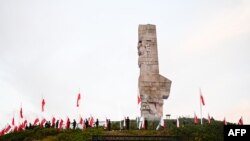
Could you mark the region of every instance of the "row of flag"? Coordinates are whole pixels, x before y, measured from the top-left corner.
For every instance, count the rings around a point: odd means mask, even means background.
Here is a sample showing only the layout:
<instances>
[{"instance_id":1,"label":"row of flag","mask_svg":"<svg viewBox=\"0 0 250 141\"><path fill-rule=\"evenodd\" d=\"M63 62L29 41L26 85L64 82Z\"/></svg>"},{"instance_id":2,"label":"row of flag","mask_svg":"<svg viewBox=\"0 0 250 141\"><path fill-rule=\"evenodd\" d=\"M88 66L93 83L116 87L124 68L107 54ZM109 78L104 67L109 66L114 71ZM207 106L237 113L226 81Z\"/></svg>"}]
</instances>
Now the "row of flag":
<instances>
[{"instance_id":1,"label":"row of flag","mask_svg":"<svg viewBox=\"0 0 250 141\"><path fill-rule=\"evenodd\" d=\"M203 120L202 113L202 106L205 106L205 101L203 96L202 93L201 88L200 90L200 101L201 117L201 125L202 123L202 118ZM137 102L137 104L140 105L141 101L140 93L138 89ZM194 114L194 123L197 124L198 124L198 120L199 121L197 116L198 115ZM238 125L243 125L243 119L242 116L238 122ZM158 128L163 125L163 121L162 119L164 118L161 118L160 122L158 126ZM208 121L209 125L211 123L211 119L209 113L208 115ZM224 125L227 125L226 118L224 118L223 123L224 121ZM177 121L176 124L177 122L177 127L179 127L179 120L177 117ZM139 123L142 123L144 122L144 118L142 116L141 119L142 122ZM141 124L140 126L139 124L139 130L142 126L143 125L145 124Z\"/></svg>"},{"instance_id":2,"label":"row of flag","mask_svg":"<svg viewBox=\"0 0 250 141\"><path fill-rule=\"evenodd\" d=\"M197 115L194 113L194 123L197 124L198 124L199 120ZM238 122L238 125L243 125L243 117L241 117ZM211 118L209 114L208 115L208 120L207 118L208 124L211 124ZM224 125L227 125L227 122L225 116L223 120Z\"/></svg>"},{"instance_id":3,"label":"row of flag","mask_svg":"<svg viewBox=\"0 0 250 141\"><path fill-rule=\"evenodd\" d=\"M202 117L203 119L202 114L202 106L205 106L205 101L201 91L201 88L200 91L200 98L201 112L201 125L202 123ZM243 118L241 117L238 122L238 125L243 125ZM198 119L195 113L195 119L194 117L195 123L196 124L198 124ZM211 123L211 119L209 113L208 115L208 123L210 124ZM226 118L224 118L223 123L224 121L224 125L227 125Z\"/></svg>"},{"instance_id":4,"label":"row of flag","mask_svg":"<svg viewBox=\"0 0 250 141\"><path fill-rule=\"evenodd\" d=\"M5 134L11 131L17 131L24 130L24 129L27 124L27 120L25 119L24 121L23 111L22 104L19 112L19 115L21 120L21 124L20 122L18 126L17 124L16 126L15 121L14 115L11 121L11 124L9 124L2 129L0 133L0 136ZM33 127L34 126L38 124L41 126L42 126L48 121L44 118L42 118L40 123L39 121L39 118L36 118L33 123ZM41 109L43 113L45 110L45 108L46 102L44 98L42 98L41 105ZM79 107L81 98L81 96L80 91L77 96L76 107ZM60 128L58 129L61 129L63 124L63 120L61 119L58 127ZM55 117L53 117L52 120L51 126L53 125L54 127L55 123ZM90 125L92 126L94 119L93 121L93 116L90 121L90 122L89 126ZM83 120L80 116L80 122L78 123L83 124ZM70 119L68 117L67 121ZM65 122L67 123L69 122Z\"/></svg>"},{"instance_id":5,"label":"row of flag","mask_svg":"<svg viewBox=\"0 0 250 141\"><path fill-rule=\"evenodd\" d=\"M4 135L10 132L14 132L23 131L27 125L28 123L28 121L26 119L21 123L18 125L15 124L15 121L13 117L12 122L12 123L7 125L7 126L0 131L0 136ZM56 123L56 118L54 117L53 116L50 123L50 127L56 127L58 129L62 129L63 127L64 124L66 129L68 129L70 128L70 119L68 116L65 122L62 118L57 121L58 123ZM31 123L34 123L30 126L37 126L44 127L46 122L49 121L44 118L41 119L37 118ZM94 119L92 115L88 120L88 125L89 127L93 127L94 123ZM78 125L82 125L83 128L86 128L82 117L80 116L79 120ZM57 126L55 125L57 124Z\"/></svg>"}]
</instances>

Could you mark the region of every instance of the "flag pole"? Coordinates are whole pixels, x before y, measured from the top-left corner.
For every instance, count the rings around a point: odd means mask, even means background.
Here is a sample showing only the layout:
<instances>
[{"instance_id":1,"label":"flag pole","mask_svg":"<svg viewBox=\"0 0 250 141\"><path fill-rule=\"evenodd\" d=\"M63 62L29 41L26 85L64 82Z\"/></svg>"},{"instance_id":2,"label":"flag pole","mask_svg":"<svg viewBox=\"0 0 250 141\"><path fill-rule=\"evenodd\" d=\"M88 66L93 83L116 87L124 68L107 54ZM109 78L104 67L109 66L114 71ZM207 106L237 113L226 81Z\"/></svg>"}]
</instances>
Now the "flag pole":
<instances>
[{"instance_id":1,"label":"flag pole","mask_svg":"<svg viewBox=\"0 0 250 141\"><path fill-rule=\"evenodd\" d=\"M42 115L41 119L42 117L41 121L44 117L45 119L45 114L44 110L45 112L44 107L46 105L43 105L44 97L43 92L42 95L42 106L41 117Z\"/></svg>"},{"instance_id":2,"label":"flag pole","mask_svg":"<svg viewBox=\"0 0 250 141\"><path fill-rule=\"evenodd\" d=\"M23 120L21 116L21 112L22 112L22 116L23 115L22 105L22 101L21 104L21 109L19 111L19 123L21 121L22 124ZM21 111L21 110L22 110L22 111Z\"/></svg>"},{"instance_id":3,"label":"flag pole","mask_svg":"<svg viewBox=\"0 0 250 141\"><path fill-rule=\"evenodd\" d=\"M77 116L78 114L81 118L80 111L80 103L78 107L77 106L78 111ZM79 88L79 93L78 94L82 94L80 92L80 86ZM78 95L77 95L77 99L78 99ZM76 117L76 119L77 119L77 118Z\"/></svg>"},{"instance_id":4,"label":"flag pole","mask_svg":"<svg viewBox=\"0 0 250 141\"><path fill-rule=\"evenodd\" d=\"M202 110L201 99L200 101L200 107L201 119L201 126L202 124L202 118L203 120L202 115Z\"/></svg>"},{"instance_id":5,"label":"flag pole","mask_svg":"<svg viewBox=\"0 0 250 141\"><path fill-rule=\"evenodd\" d=\"M200 108L201 120L201 126L202 124L202 119L203 121L202 112L202 107L201 94L201 87L200 89L200 99L199 97L200 101Z\"/></svg>"},{"instance_id":6,"label":"flag pole","mask_svg":"<svg viewBox=\"0 0 250 141\"><path fill-rule=\"evenodd\" d=\"M137 103L137 107L139 108L137 108L139 111L139 117L141 117L141 100L140 89L138 85L138 87L137 90L138 88L137 93L138 93L137 96L137 102L138 100L138 95L140 99L140 103Z\"/></svg>"}]
</instances>

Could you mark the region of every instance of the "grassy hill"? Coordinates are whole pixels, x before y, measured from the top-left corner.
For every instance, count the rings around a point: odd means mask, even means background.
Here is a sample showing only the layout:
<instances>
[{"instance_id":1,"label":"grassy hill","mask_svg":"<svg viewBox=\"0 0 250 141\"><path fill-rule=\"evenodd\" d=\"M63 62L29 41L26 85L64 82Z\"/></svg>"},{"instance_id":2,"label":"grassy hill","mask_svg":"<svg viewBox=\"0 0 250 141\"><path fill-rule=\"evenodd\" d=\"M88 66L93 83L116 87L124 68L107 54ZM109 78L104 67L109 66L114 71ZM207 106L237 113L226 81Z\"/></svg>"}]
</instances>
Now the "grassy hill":
<instances>
[{"instance_id":1,"label":"grassy hill","mask_svg":"<svg viewBox=\"0 0 250 141\"><path fill-rule=\"evenodd\" d=\"M105 131L102 127L98 128L79 129L74 130L72 129L63 130L59 130L52 128L40 128L38 127L33 129L29 129L21 132L11 133L0 137L0 141L74 141L91 140L93 135L113 135L136 136L178 136L183 137L183 140L188 141L223 141L223 123L220 121L214 121L210 124L206 124L206 120L203 125L193 125L193 119L185 118L180 118L180 127L178 129L175 125L176 120L169 120L165 121L167 127L159 130L155 130L156 126L156 122L149 122L149 130L138 130L136 127L136 122L131 120L131 130L120 130L120 122L112 122L112 131Z\"/></svg>"}]
</instances>

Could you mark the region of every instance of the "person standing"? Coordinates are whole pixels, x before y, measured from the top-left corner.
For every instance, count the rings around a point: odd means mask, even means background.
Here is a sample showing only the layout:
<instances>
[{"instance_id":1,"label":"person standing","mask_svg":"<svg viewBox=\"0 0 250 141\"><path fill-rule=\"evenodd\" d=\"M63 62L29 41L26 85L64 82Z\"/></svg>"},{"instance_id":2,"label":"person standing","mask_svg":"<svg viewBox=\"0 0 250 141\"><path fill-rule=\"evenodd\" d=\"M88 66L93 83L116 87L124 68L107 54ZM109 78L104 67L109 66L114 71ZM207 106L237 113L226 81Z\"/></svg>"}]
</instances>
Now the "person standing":
<instances>
[{"instance_id":1,"label":"person standing","mask_svg":"<svg viewBox=\"0 0 250 141\"><path fill-rule=\"evenodd\" d=\"M129 130L130 120L128 116L126 119L126 129Z\"/></svg>"},{"instance_id":2,"label":"person standing","mask_svg":"<svg viewBox=\"0 0 250 141\"><path fill-rule=\"evenodd\" d=\"M146 131L148 126L148 121L145 117L145 119L144 123L145 121L144 125Z\"/></svg>"},{"instance_id":3,"label":"person standing","mask_svg":"<svg viewBox=\"0 0 250 141\"><path fill-rule=\"evenodd\" d=\"M111 131L111 122L109 118L108 123L108 131Z\"/></svg>"},{"instance_id":4,"label":"person standing","mask_svg":"<svg viewBox=\"0 0 250 141\"><path fill-rule=\"evenodd\" d=\"M56 126L56 130L58 128L59 120L57 120L56 123L55 128Z\"/></svg>"},{"instance_id":5,"label":"person standing","mask_svg":"<svg viewBox=\"0 0 250 141\"><path fill-rule=\"evenodd\" d=\"M85 128L88 128L89 124L88 120L86 118L85 120Z\"/></svg>"},{"instance_id":6,"label":"person standing","mask_svg":"<svg viewBox=\"0 0 250 141\"><path fill-rule=\"evenodd\" d=\"M99 125L99 121L97 117L96 121L95 125L96 123L96 127L97 129Z\"/></svg>"},{"instance_id":7,"label":"person standing","mask_svg":"<svg viewBox=\"0 0 250 141\"><path fill-rule=\"evenodd\" d=\"M75 118L72 124L73 124L73 129L77 128L76 127L76 123Z\"/></svg>"}]
</instances>

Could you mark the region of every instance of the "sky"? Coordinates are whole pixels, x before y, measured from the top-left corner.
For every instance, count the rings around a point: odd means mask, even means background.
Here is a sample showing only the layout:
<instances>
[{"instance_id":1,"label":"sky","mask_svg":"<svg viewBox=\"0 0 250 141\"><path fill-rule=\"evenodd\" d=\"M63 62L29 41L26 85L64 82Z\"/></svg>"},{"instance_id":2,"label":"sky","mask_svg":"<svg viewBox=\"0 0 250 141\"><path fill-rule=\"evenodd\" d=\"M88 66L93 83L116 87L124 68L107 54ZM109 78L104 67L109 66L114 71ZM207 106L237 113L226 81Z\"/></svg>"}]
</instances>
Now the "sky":
<instances>
[{"instance_id":1,"label":"sky","mask_svg":"<svg viewBox=\"0 0 250 141\"><path fill-rule=\"evenodd\" d=\"M92 116L103 121L106 117L112 120L119 120L127 116L134 118L140 115L137 103L138 80L139 74L137 48L139 24L155 24L157 29L157 37L160 74L166 77L172 81L171 91L168 99L164 101L164 115L169 114L174 119L180 116L191 117L196 113L200 117L200 108L199 89L200 87L206 104L202 108L203 117L207 118L208 114L218 120L225 119L229 122L237 123L242 116L245 124L250 124L250 28L250 0L209 0L205 1L195 0L186 1L182 0L171 1L167 0L160 0L156 1L150 0L128 0L124 1L110 0L100 1L70 0L0 0L0 128L6 127L14 115L16 122L20 122L19 111L22 105L24 117L31 122L37 117L44 117L49 119L53 117L66 119L67 116L78 119L80 115L86 118ZM41 113L41 103L43 97L46 101L45 112ZM80 107L76 108L76 99L79 92L81 93Z\"/></svg>"}]
</instances>

